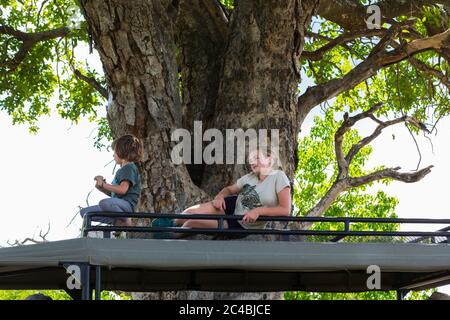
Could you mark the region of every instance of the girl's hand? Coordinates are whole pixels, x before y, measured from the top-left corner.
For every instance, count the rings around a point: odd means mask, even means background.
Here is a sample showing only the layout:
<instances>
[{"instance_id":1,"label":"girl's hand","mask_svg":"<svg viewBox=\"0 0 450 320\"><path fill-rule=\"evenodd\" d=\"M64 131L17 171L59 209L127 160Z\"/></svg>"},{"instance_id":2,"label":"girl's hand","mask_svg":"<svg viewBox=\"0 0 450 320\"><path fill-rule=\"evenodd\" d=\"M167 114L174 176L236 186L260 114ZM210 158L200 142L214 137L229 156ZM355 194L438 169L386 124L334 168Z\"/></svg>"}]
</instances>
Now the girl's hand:
<instances>
[{"instance_id":1,"label":"girl's hand","mask_svg":"<svg viewBox=\"0 0 450 320\"><path fill-rule=\"evenodd\" d=\"M217 196L212 202L213 207L220 210L221 209L225 210L226 208L224 197L220 196Z\"/></svg>"},{"instance_id":2,"label":"girl's hand","mask_svg":"<svg viewBox=\"0 0 450 320\"><path fill-rule=\"evenodd\" d=\"M255 223L258 218L260 214L259 209L260 208L254 208L246 213L243 218L242 221L248 223Z\"/></svg>"}]
</instances>

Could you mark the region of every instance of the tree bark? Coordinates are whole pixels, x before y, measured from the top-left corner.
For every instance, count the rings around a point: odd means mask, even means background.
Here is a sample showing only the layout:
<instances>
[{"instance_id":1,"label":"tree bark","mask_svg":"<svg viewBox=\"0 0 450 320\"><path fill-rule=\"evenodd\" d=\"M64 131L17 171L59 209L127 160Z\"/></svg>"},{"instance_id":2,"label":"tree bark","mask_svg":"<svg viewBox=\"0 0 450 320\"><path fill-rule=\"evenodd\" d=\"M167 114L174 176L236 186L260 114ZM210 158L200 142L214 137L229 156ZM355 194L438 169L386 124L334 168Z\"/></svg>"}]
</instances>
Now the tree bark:
<instances>
[{"instance_id":1,"label":"tree bark","mask_svg":"<svg viewBox=\"0 0 450 320\"><path fill-rule=\"evenodd\" d=\"M288 175L292 180L296 166L297 136L301 124L297 120L296 92L300 77L300 56L303 49L305 31L318 4L316 0L290 0L286 2L254 0L238 2L230 22L219 6L213 1L168 1L84 0L80 3L102 62L109 89L108 118L114 138L128 133L134 134L144 142L145 155L140 168L143 187L138 210L150 212L179 212L188 206L209 198L207 193L212 194L244 173L242 165L212 166L206 169L202 182L203 169L199 172L172 163L170 154L173 144L170 139L173 129L186 128L192 131L193 120L202 120L204 128L233 129L280 129L280 158ZM147 298L224 298L233 297L222 293L169 292L156 294L146 294ZM264 295L270 298L281 298L281 293ZM182 101L180 101L179 74L182 80ZM245 297L235 293L234 298ZM197 187L192 180L202 187Z\"/></svg>"},{"instance_id":2,"label":"tree bark","mask_svg":"<svg viewBox=\"0 0 450 320\"><path fill-rule=\"evenodd\" d=\"M239 1L233 13L230 29L230 34L222 68L219 91L215 109L214 128L223 129L278 129L280 144L279 149L280 163L287 174L292 180L297 164L297 138L301 124L297 116L296 98L297 90L300 80L300 56L303 50L305 33L310 23L312 15L318 5L318 1L301 1L297 0L283 1L251 0L253 1ZM211 165L206 168L202 185L203 188L215 194L225 185L233 184L238 178L246 173L244 165Z\"/></svg>"},{"instance_id":3,"label":"tree bark","mask_svg":"<svg viewBox=\"0 0 450 320\"><path fill-rule=\"evenodd\" d=\"M144 146L144 158L140 166L142 189L138 210L149 212L181 212L184 208L205 198L206 194L192 183L185 166L175 165L171 160L171 151L173 144L170 139L172 131L181 127L181 107L178 84L177 69L174 46L174 26L170 17L173 7L169 1L158 1L95 0L81 2L86 19L91 28L94 41L102 62L110 91L107 112L108 119L114 139L126 133L131 133L142 139Z\"/></svg>"},{"instance_id":4,"label":"tree bark","mask_svg":"<svg viewBox=\"0 0 450 320\"><path fill-rule=\"evenodd\" d=\"M194 134L194 121L202 121L202 135L204 130L211 128L215 114L215 104L217 99L220 77L220 70L228 33L228 20L217 1L205 0L181 0L178 6L175 39L179 53L177 58L179 71L181 78L182 106L182 126ZM187 169L193 181L197 186L201 186L205 164L193 164L187 164ZM194 154L193 147L190 154Z\"/></svg>"}]
</instances>

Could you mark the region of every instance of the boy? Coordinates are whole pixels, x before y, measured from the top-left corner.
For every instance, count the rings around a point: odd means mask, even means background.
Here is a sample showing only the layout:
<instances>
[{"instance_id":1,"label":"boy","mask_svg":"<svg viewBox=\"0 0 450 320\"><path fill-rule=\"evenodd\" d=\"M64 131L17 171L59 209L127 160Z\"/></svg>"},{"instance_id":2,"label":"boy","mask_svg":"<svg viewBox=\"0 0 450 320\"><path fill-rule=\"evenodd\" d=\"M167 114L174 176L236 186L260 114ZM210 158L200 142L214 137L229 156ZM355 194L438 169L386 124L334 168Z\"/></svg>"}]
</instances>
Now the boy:
<instances>
[{"instance_id":1,"label":"boy","mask_svg":"<svg viewBox=\"0 0 450 320\"><path fill-rule=\"evenodd\" d=\"M135 208L137 204L141 189L139 172L135 162L141 161L143 156L143 148L142 144L138 138L132 135L125 135L112 142L112 149L115 151L113 156L116 163L120 165L120 169L116 172L115 176L111 184L108 184L103 177L99 175L94 178L96 182L95 187L100 191L111 197L100 201L98 205L81 209L80 214L83 218L86 213L103 211L108 212L134 212ZM130 226L131 222L129 218L121 218L117 219L111 218L95 218L94 216L93 221L97 221L109 224L113 224L119 226Z\"/></svg>"}]
</instances>

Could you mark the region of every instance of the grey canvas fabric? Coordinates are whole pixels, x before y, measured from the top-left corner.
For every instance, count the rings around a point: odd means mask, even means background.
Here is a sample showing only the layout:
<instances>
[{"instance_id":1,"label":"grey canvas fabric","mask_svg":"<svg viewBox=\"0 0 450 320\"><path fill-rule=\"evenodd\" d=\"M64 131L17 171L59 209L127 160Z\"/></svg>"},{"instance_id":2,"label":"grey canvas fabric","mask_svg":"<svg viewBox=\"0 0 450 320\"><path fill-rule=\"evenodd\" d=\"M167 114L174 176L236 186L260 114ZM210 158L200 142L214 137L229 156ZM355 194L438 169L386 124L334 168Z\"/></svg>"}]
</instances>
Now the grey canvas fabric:
<instances>
[{"instance_id":1,"label":"grey canvas fabric","mask_svg":"<svg viewBox=\"0 0 450 320\"><path fill-rule=\"evenodd\" d=\"M367 291L367 266L378 265L383 275L381 290L394 290L408 288L423 290L450 283L450 246L446 244L432 245L387 243L312 243L304 242L177 240L133 239L101 239L83 238L10 248L0 248L0 289L60 289L66 287L68 276L65 266L82 263L90 264L96 270L101 267L102 289L136 292L178 290L228 291L236 292L265 291L293 291L297 290L337 292L352 292Z\"/></svg>"},{"instance_id":2,"label":"grey canvas fabric","mask_svg":"<svg viewBox=\"0 0 450 320\"><path fill-rule=\"evenodd\" d=\"M82 238L8 248L0 248L0 272L19 270L36 267L55 266L62 262L86 262L95 265L114 267L136 267L146 269L185 270L208 268L227 268L245 270L284 271L300 271L313 270L317 271L346 270L366 270L367 266L375 264L385 271L402 271L407 272L448 270L450 266L450 245L397 244L389 243L324 243L261 241L157 240L149 239L109 239Z\"/></svg>"}]
</instances>

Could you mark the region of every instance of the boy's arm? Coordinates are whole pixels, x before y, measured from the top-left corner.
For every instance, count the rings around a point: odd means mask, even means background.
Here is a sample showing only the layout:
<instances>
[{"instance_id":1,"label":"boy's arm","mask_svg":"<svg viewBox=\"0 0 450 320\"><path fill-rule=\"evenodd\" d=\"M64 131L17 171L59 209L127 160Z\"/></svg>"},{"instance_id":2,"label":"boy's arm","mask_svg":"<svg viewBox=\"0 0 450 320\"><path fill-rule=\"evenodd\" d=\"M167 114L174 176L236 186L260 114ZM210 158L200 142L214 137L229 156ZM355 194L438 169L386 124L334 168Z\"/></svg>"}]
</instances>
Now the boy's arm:
<instances>
[{"instance_id":1,"label":"boy's arm","mask_svg":"<svg viewBox=\"0 0 450 320\"><path fill-rule=\"evenodd\" d=\"M103 187L106 182L106 180L102 177L104 176L99 175L94 178L95 182L96 180L95 188L102 192L103 193L109 196L111 196L111 192Z\"/></svg>"},{"instance_id":2,"label":"boy's arm","mask_svg":"<svg viewBox=\"0 0 450 320\"><path fill-rule=\"evenodd\" d=\"M130 186L130 182L126 180L122 180L119 185L115 185L109 184L103 181L101 185L99 186L102 188L106 191L109 192L113 192L119 195L124 195L128 190Z\"/></svg>"},{"instance_id":3,"label":"boy's arm","mask_svg":"<svg viewBox=\"0 0 450 320\"><path fill-rule=\"evenodd\" d=\"M111 192L107 190L100 186L101 185L96 184L95 187L100 191L105 194L109 196L111 196Z\"/></svg>"}]
</instances>

